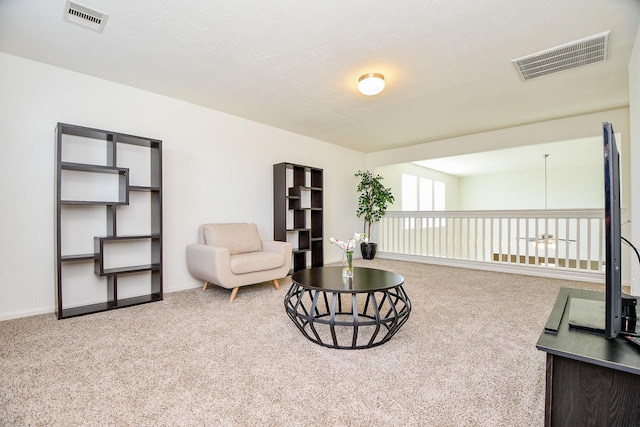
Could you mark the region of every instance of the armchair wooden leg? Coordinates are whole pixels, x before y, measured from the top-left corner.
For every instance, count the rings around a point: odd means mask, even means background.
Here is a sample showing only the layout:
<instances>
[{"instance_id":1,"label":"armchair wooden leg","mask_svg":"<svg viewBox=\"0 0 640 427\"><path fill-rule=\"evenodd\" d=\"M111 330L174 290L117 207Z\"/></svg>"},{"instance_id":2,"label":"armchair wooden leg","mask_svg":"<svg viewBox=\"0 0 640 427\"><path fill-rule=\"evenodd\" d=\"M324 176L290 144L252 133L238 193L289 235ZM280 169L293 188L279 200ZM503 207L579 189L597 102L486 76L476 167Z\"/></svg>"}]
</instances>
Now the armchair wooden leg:
<instances>
[{"instance_id":1,"label":"armchair wooden leg","mask_svg":"<svg viewBox=\"0 0 640 427\"><path fill-rule=\"evenodd\" d=\"M205 281L202 289L204 291L208 289L209 283Z\"/></svg>"},{"instance_id":2,"label":"armchair wooden leg","mask_svg":"<svg viewBox=\"0 0 640 427\"><path fill-rule=\"evenodd\" d=\"M273 279L274 285L276 289L276 290L280 290L280 285L278 280L276 279L274 279L274 281Z\"/></svg>"},{"instance_id":3,"label":"armchair wooden leg","mask_svg":"<svg viewBox=\"0 0 640 427\"><path fill-rule=\"evenodd\" d=\"M237 288L233 288L230 299L230 302L233 302L237 295L239 288L240 287L235 287Z\"/></svg>"}]
</instances>

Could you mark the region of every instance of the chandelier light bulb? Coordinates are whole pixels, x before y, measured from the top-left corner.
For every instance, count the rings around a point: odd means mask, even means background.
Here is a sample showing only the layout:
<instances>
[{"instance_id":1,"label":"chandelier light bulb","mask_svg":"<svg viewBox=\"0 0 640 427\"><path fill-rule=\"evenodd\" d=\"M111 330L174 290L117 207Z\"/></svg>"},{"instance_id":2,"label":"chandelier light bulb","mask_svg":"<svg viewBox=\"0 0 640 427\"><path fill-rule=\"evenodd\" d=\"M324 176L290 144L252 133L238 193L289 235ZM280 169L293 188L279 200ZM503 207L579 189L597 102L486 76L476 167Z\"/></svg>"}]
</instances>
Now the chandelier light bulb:
<instances>
[{"instance_id":1,"label":"chandelier light bulb","mask_svg":"<svg viewBox=\"0 0 640 427\"><path fill-rule=\"evenodd\" d=\"M361 76L358 81L358 90L363 94L367 96L377 95L384 89L385 85L385 81L383 75L379 73L368 73Z\"/></svg>"}]
</instances>

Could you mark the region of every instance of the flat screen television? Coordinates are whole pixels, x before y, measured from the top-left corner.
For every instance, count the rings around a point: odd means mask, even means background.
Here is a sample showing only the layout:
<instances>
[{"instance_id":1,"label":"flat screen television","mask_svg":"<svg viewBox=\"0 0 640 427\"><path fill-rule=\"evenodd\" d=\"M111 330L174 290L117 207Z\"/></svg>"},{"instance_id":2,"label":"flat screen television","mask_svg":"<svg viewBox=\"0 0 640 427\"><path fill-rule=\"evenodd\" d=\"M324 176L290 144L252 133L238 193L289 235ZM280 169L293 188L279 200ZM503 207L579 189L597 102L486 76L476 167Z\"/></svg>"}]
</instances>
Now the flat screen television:
<instances>
[{"instance_id":1,"label":"flat screen television","mask_svg":"<svg viewBox=\"0 0 640 427\"><path fill-rule=\"evenodd\" d=\"M603 132L604 154L604 193L605 197L604 204L605 234L605 330L605 338L616 338L621 330L622 324L622 293L621 258L621 222L619 153L617 149L613 127L610 123L606 122L602 124Z\"/></svg>"},{"instance_id":2,"label":"flat screen television","mask_svg":"<svg viewBox=\"0 0 640 427\"><path fill-rule=\"evenodd\" d=\"M569 315L569 324L573 327L585 329L604 334L606 339L615 339L620 333L637 335L636 326L636 299L622 294L622 277L621 273L622 255L621 247L623 238L621 234L620 178L619 153L616 144L613 127L610 123L605 122L602 126L603 134L604 181L605 265L605 290L604 301L600 301L572 298Z\"/></svg>"}]
</instances>

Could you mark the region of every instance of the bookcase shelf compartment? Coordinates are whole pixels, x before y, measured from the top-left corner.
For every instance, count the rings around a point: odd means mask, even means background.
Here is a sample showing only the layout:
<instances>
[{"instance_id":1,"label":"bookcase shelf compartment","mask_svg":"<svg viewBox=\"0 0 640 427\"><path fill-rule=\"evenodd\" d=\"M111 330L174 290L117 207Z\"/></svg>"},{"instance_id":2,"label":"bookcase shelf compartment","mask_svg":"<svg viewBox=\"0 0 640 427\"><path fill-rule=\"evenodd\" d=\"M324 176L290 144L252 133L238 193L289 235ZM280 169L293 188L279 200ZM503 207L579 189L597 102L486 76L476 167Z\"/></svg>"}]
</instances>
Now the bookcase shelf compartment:
<instances>
[{"instance_id":1,"label":"bookcase shelf compartment","mask_svg":"<svg viewBox=\"0 0 640 427\"><path fill-rule=\"evenodd\" d=\"M101 276L105 276L117 274L121 274L134 273L146 271L158 270L160 266L159 260L152 260L152 262L143 264L123 265L116 267L105 267L105 255L107 247L130 242L141 242L148 241L152 249L155 246L159 245L160 235L131 235L129 236L99 237L94 237L94 248L97 255L95 259L95 274ZM155 250L151 250L152 256L159 253L157 246Z\"/></svg>"},{"instance_id":2,"label":"bookcase shelf compartment","mask_svg":"<svg viewBox=\"0 0 640 427\"><path fill-rule=\"evenodd\" d=\"M128 204L129 186L129 169L125 168L88 164L82 164L66 162L60 162L59 169L60 201L64 204ZM108 187L112 186L110 193L117 193L112 199L102 199L106 195L102 194L94 196L95 188L100 186ZM115 175L115 181L109 178Z\"/></svg>"}]
</instances>

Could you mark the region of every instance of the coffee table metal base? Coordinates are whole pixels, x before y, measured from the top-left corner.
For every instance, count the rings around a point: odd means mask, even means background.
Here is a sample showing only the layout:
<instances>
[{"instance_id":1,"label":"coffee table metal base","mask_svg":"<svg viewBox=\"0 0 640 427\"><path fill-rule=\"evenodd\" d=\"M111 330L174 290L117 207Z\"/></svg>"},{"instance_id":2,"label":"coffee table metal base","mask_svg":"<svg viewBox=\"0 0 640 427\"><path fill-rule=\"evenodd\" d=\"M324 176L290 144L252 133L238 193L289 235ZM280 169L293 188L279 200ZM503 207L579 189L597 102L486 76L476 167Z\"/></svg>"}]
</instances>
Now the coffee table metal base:
<instances>
[{"instance_id":1,"label":"coffee table metal base","mask_svg":"<svg viewBox=\"0 0 640 427\"><path fill-rule=\"evenodd\" d=\"M310 341L329 348L344 349L364 349L380 345L388 341L408 319L411 309L410 300L401 285L387 290L363 292L337 292L305 288L294 282L286 295L284 301L287 314L300 330Z\"/></svg>"}]
</instances>

